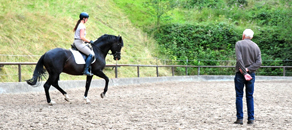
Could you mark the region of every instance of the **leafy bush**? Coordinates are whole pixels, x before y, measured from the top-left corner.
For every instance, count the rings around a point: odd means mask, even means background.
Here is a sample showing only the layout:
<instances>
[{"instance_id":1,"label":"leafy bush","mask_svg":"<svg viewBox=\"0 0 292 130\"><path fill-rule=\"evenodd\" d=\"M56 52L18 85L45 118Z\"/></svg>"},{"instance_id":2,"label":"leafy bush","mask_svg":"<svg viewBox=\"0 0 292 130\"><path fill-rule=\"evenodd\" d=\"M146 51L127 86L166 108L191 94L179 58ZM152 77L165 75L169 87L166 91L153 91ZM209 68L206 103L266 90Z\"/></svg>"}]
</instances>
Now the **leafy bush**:
<instances>
[{"instance_id":1,"label":"leafy bush","mask_svg":"<svg viewBox=\"0 0 292 130\"><path fill-rule=\"evenodd\" d=\"M143 30L154 36L160 47L161 57L167 56L171 60L178 60L177 64L184 65L235 65L235 62L230 60L235 60L234 49L234 45L236 41L240 40L243 30L250 27L255 33L253 40L258 44L262 51L263 66L271 66L292 65L292 35L290 34L292 31L292 25L291 0L269 0L263 1L241 0L171 0L167 1L170 2L176 6L169 9L166 13L167 19L161 19L161 28L155 28L154 23L155 25L154 19L150 19L149 14L149 8L136 8L145 11L136 11L130 12L132 18L138 20L131 20L136 24L141 25ZM265 75L282 75L282 69L272 68L274 69L261 68L258 74ZM201 69L201 74L225 74L229 68L227 70L216 68L209 69ZM183 67L176 70L178 73L185 74L185 68ZM198 70L190 70L189 68L188 73L196 74ZM140 21L147 21L147 24L143 23L143 25L139 24ZM146 19L144 20L137 19L141 17ZM200 25L193 25L193 23L197 23Z\"/></svg>"},{"instance_id":2,"label":"leafy bush","mask_svg":"<svg viewBox=\"0 0 292 130\"><path fill-rule=\"evenodd\" d=\"M222 23L218 24L201 25L179 24L170 24L161 26L160 29L154 36L160 45L164 47L163 52L170 56L174 56L174 54L177 58L190 57L197 58L206 59L205 53L208 53L208 55L213 55L215 57L219 54L227 54L231 52L224 50L229 50L234 49L234 44L239 38L232 26Z\"/></svg>"},{"instance_id":3,"label":"leafy bush","mask_svg":"<svg viewBox=\"0 0 292 130\"><path fill-rule=\"evenodd\" d=\"M202 8L206 8L204 7L211 8L217 8L223 5L224 4L224 0L183 0L179 2L181 3L183 8L192 8L197 7L201 9Z\"/></svg>"},{"instance_id":4,"label":"leafy bush","mask_svg":"<svg viewBox=\"0 0 292 130\"><path fill-rule=\"evenodd\" d=\"M247 6L248 5L248 1L246 0L227 0L228 5L231 6L237 4L235 5L243 6Z\"/></svg>"},{"instance_id":5,"label":"leafy bush","mask_svg":"<svg viewBox=\"0 0 292 130\"><path fill-rule=\"evenodd\" d=\"M170 24L161 26L159 31L155 33L154 37L155 37L161 48L161 54L169 56L170 59L175 60L182 60L177 64L184 65L220 65L217 60L225 60L234 59L234 47L235 43L239 38L235 31L233 27L227 24L221 23L217 24L201 25L179 24ZM185 71L183 68L179 71ZM208 58L210 60L204 60ZM211 68L210 72L213 71ZM188 62L193 61L195 62Z\"/></svg>"},{"instance_id":6,"label":"leafy bush","mask_svg":"<svg viewBox=\"0 0 292 130\"><path fill-rule=\"evenodd\" d=\"M235 59L234 45L237 41L241 39L241 35L243 30L236 30L235 27L228 24L222 23L217 24L198 25L184 24L170 24L164 25L160 27L159 31L155 32L154 36L160 46L160 51L163 55L167 55L171 60L179 60L182 62L176 63L182 65L209 65L214 66L231 65L235 65L235 62L230 62ZM257 43L261 49L262 55L262 59L272 61L263 63L264 66L272 66L291 65L292 62L281 60L282 59L291 59L292 54L290 50L292 49L291 42L286 40L279 37L281 30L274 28L260 28L254 30L255 34L253 41ZM201 74L226 74L228 71L230 75L234 72L234 68L211 68L207 69L202 69ZM282 70L277 68L263 68L258 72L263 75L282 75ZM180 68L176 70L182 73L186 73L184 68ZM196 73L197 70L192 71L188 70L189 73ZM220 61L227 61L223 62Z\"/></svg>"}]
</instances>

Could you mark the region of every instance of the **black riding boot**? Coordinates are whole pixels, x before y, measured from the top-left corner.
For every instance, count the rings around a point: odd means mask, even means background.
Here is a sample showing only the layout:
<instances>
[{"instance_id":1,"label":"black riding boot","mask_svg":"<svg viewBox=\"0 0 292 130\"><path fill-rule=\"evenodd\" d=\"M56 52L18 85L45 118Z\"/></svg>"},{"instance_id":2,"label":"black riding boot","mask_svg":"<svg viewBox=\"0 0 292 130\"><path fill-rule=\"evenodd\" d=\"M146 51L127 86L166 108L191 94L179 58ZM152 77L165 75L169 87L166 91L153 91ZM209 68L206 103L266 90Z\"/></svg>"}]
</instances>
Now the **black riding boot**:
<instances>
[{"instance_id":1,"label":"black riding boot","mask_svg":"<svg viewBox=\"0 0 292 130\"><path fill-rule=\"evenodd\" d=\"M89 67L91 64L93 57L90 53L89 55L86 59L85 69L84 70L83 74L90 76L94 75L93 74L89 72Z\"/></svg>"}]
</instances>

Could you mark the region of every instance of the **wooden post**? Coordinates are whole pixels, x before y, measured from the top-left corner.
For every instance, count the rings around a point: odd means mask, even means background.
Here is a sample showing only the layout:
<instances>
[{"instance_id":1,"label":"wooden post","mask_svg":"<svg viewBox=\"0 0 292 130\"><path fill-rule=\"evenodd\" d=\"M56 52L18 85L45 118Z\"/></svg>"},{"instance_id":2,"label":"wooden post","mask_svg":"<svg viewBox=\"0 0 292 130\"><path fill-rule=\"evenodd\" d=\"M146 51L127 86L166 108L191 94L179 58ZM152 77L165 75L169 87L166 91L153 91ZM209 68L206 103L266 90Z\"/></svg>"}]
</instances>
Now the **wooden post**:
<instances>
[{"instance_id":1,"label":"wooden post","mask_svg":"<svg viewBox=\"0 0 292 130\"><path fill-rule=\"evenodd\" d=\"M285 68L287 67L283 67L283 76L285 76Z\"/></svg>"},{"instance_id":2,"label":"wooden post","mask_svg":"<svg viewBox=\"0 0 292 130\"><path fill-rule=\"evenodd\" d=\"M19 82L21 82L21 64L18 64L18 72Z\"/></svg>"},{"instance_id":3,"label":"wooden post","mask_svg":"<svg viewBox=\"0 0 292 130\"><path fill-rule=\"evenodd\" d=\"M115 78L119 78L118 77L117 65L115 67Z\"/></svg>"},{"instance_id":4,"label":"wooden post","mask_svg":"<svg viewBox=\"0 0 292 130\"><path fill-rule=\"evenodd\" d=\"M156 66L156 71L157 77L159 77L158 66Z\"/></svg>"},{"instance_id":5,"label":"wooden post","mask_svg":"<svg viewBox=\"0 0 292 130\"><path fill-rule=\"evenodd\" d=\"M137 77L141 77L139 75L139 66L137 66Z\"/></svg>"}]
</instances>

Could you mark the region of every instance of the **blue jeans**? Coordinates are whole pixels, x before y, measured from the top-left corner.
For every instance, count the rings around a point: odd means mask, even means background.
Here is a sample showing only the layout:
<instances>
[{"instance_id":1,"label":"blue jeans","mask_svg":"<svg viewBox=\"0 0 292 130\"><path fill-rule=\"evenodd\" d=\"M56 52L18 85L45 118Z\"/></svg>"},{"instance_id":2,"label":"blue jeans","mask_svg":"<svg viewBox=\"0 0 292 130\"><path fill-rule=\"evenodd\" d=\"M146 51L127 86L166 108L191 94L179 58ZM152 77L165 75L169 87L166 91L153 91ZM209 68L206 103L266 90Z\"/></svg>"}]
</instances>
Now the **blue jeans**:
<instances>
[{"instance_id":1,"label":"blue jeans","mask_svg":"<svg viewBox=\"0 0 292 130\"><path fill-rule=\"evenodd\" d=\"M246 99L248 115L248 120L254 120L254 102L253 97L254 89L255 77L255 73L248 73L251 75L252 79L251 81L246 81L243 75L239 72L237 72L234 79L235 84L236 98L236 105L237 115L237 119L243 119L243 102L242 100L244 92L244 85L246 86L246 90L245 88L246 94Z\"/></svg>"}]
</instances>

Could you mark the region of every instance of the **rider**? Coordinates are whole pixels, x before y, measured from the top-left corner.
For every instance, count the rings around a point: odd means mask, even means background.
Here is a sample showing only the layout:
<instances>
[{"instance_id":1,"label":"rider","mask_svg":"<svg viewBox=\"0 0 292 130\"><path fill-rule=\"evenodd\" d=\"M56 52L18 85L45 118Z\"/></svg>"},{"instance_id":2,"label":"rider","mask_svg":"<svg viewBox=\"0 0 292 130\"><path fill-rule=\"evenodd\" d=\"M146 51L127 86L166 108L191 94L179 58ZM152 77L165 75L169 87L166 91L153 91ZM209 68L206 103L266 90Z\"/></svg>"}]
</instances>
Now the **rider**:
<instances>
[{"instance_id":1,"label":"rider","mask_svg":"<svg viewBox=\"0 0 292 130\"><path fill-rule=\"evenodd\" d=\"M80 12L79 18L80 18L77 22L74 29L75 34L74 39L74 44L78 50L82 52L88 56L85 61L86 61L85 69L84 70L83 74L90 76L94 75L93 74L89 72L89 67L94 58L95 54L84 42L91 43L92 45L93 41L91 40L89 40L85 38L86 34L86 28L84 24L88 21L89 16L88 13L84 12L82 12L81 14Z\"/></svg>"}]
</instances>

